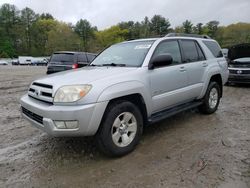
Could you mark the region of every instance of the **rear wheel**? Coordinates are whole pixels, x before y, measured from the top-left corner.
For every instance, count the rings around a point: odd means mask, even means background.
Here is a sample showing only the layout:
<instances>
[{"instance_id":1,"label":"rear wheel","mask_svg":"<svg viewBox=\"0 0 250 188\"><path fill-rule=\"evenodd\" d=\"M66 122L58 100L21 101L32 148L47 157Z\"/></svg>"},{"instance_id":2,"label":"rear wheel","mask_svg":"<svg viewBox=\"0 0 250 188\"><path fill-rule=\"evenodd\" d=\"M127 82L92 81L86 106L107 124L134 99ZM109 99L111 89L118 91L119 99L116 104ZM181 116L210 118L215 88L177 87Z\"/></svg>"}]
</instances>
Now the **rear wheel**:
<instances>
[{"instance_id":1,"label":"rear wheel","mask_svg":"<svg viewBox=\"0 0 250 188\"><path fill-rule=\"evenodd\" d=\"M127 154L133 150L134 150L139 141L142 134L143 128L143 121L141 113L137 106L132 103L128 101L118 101L110 104L107 108L103 118L101 126L96 136L96 141L99 148L102 152L110 156L121 156Z\"/></svg>"},{"instance_id":2,"label":"rear wheel","mask_svg":"<svg viewBox=\"0 0 250 188\"><path fill-rule=\"evenodd\" d=\"M220 98L221 90L219 84L216 82L210 82L205 95L203 99L203 103L199 108L200 112L201 112L205 114L210 114L214 113L217 109L220 102Z\"/></svg>"}]
</instances>

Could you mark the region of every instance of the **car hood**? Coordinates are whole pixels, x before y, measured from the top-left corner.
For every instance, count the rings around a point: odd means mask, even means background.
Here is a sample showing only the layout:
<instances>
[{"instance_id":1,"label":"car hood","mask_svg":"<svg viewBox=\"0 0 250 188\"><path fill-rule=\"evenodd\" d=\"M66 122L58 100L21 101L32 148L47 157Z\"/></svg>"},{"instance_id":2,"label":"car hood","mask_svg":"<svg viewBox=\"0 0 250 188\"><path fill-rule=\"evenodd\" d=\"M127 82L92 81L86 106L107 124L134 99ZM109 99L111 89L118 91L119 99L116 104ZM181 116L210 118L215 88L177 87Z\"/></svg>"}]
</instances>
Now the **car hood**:
<instances>
[{"instance_id":1,"label":"car hood","mask_svg":"<svg viewBox=\"0 0 250 188\"><path fill-rule=\"evenodd\" d=\"M250 57L244 57L246 58L242 58L234 59L233 62L242 63L250 63Z\"/></svg>"},{"instance_id":2,"label":"car hood","mask_svg":"<svg viewBox=\"0 0 250 188\"><path fill-rule=\"evenodd\" d=\"M50 75L37 80L34 82L42 83L55 86L55 87L59 87L64 85L85 84L89 84L95 81L100 80L104 78L110 77L110 79L115 76L123 74L125 74L130 71L136 70L138 68L126 67L95 67L87 66L89 67L85 67L78 69L67 71L65 71L53 74Z\"/></svg>"},{"instance_id":3,"label":"car hood","mask_svg":"<svg viewBox=\"0 0 250 188\"><path fill-rule=\"evenodd\" d=\"M228 57L230 60L234 60L236 59L250 57L250 43L244 43L246 44L241 44L233 46L229 49L228 53Z\"/></svg>"}]
</instances>

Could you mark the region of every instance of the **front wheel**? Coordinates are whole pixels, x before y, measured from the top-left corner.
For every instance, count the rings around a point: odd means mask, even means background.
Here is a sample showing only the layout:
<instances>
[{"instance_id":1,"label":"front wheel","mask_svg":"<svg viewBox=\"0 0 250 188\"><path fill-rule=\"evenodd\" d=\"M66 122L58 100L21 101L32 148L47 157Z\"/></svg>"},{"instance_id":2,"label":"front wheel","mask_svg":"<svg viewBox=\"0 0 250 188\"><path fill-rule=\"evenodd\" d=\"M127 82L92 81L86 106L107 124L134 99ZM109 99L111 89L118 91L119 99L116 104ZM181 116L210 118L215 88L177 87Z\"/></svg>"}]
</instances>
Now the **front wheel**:
<instances>
[{"instance_id":1,"label":"front wheel","mask_svg":"<svg viewBox=\"0 0 250 188\"><path fill-rule=\"evenodd\" d=\"M203 103L199 108L200 112L204 113L205 114L210 114L214 113L217 109L220 102L221 89L220 88L219 84L216 82L210 82L205 95L203 99Z\"/></svg>"},{"instance_id":2,"label":"front wheel","mask_svg":"<svg viewBox=\"0 0 250 188\"><path fill-rule=\"evenodd\" d=\"M100 128L97 133L96 138L97 145L102 152L107 155L112 156L121 156L127 154L133 150L134 150L139 141L142 134L143 128L143 121L141 113L137 106L132 103L128 101L117 101L111 103L107 108L104 115Z\"/></svg>"}]
</instances>

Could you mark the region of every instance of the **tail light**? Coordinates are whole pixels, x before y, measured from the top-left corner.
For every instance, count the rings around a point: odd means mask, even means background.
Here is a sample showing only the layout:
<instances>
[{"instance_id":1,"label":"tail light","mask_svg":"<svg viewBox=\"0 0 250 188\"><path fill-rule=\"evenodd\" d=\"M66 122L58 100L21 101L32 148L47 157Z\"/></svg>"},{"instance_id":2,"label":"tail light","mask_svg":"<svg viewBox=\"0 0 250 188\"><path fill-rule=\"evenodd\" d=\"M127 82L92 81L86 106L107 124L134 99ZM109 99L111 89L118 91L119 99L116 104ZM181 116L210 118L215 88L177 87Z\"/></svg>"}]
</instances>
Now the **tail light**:
<instances>
[{"instance_id":1,"label":"tail light","mask_svg":"<svg viewBox=\"0 0 250 188\"><path fill-rule=\"evenodd\" d=\"M78 64L73 64L72 67L72 69L77 69L78 68Z\"/></svg>"}]
</instances>

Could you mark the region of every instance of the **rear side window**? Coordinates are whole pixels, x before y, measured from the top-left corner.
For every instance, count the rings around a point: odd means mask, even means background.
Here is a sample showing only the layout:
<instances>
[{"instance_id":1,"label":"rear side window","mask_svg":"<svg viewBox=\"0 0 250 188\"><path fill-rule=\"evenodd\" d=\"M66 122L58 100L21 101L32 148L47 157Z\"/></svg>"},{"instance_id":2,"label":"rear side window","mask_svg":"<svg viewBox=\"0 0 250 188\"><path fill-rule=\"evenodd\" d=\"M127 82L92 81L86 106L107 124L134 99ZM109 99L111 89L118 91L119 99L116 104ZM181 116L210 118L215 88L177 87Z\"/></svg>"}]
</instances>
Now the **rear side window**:
<instances>
[{"instance_id":1,"label":"rear side window","mask_svg":"<svg viewBox=\"0 0 250 188\"><path fill-rule=\"evenodd\" d=\"M78 55L78 62L87 62L87 59L85 54L82 54Z\"/></svg>"},{"instance_id":2,"label":"rear side window","mask_svg":"<svg viewBox=\"0 0 250 188\"><path fill-rule=\"evenodd\" d=\"M195 62L200 60L200 59L197 49L197 45L195 41L191 40L181 40L182 49L184 54L184 62Z\"/></svg>"},{"instance_id":3,"label":"rear side window","mask_svg":"<svg viewBox=\"0 0 250 188\"><path fill-rule=\"evenodd\" d=\"M65 64L73 64L74 62L74 54L72 53L54 53L52 56L50 61L53 62L61 62Z\"/></svg>"},{"instance_id":4,"label":"rear side window","mask_svg":"<svg viewBox=\"0 0 250 188\"><path fill-rule=\"evenodd\" d=\"M199 60L202 61L206 59L203 52L202 51L199 45L196 43L196 45L199 57Z\"/></svg>"},{"instance_id":5,"label":"rear side window","mask_svg":"<svg viewBox=\"0 0 250 188\"><path fill-rule=\"evenodd\" d=\"M165 41L160 43L157 47L154 53L153 57L157 56L158 55L169 53L172 56L173 60L173 64L178 64L182 62L181 57L179 46L178 42L174 40L172 41Z\"/></svg>"},{"instance_id":6,"label":"rear side window","mask_svg":"<svg viewBox=\"0 0 250 188\"><path fill-rule=\"evenodd\" d=\"M216 42L212 41L203 41L203 42L211 52L214 56L214 57L219 58L219 57L223 57L223 55L220 47Z\"/></svg>"}]
</instances>

